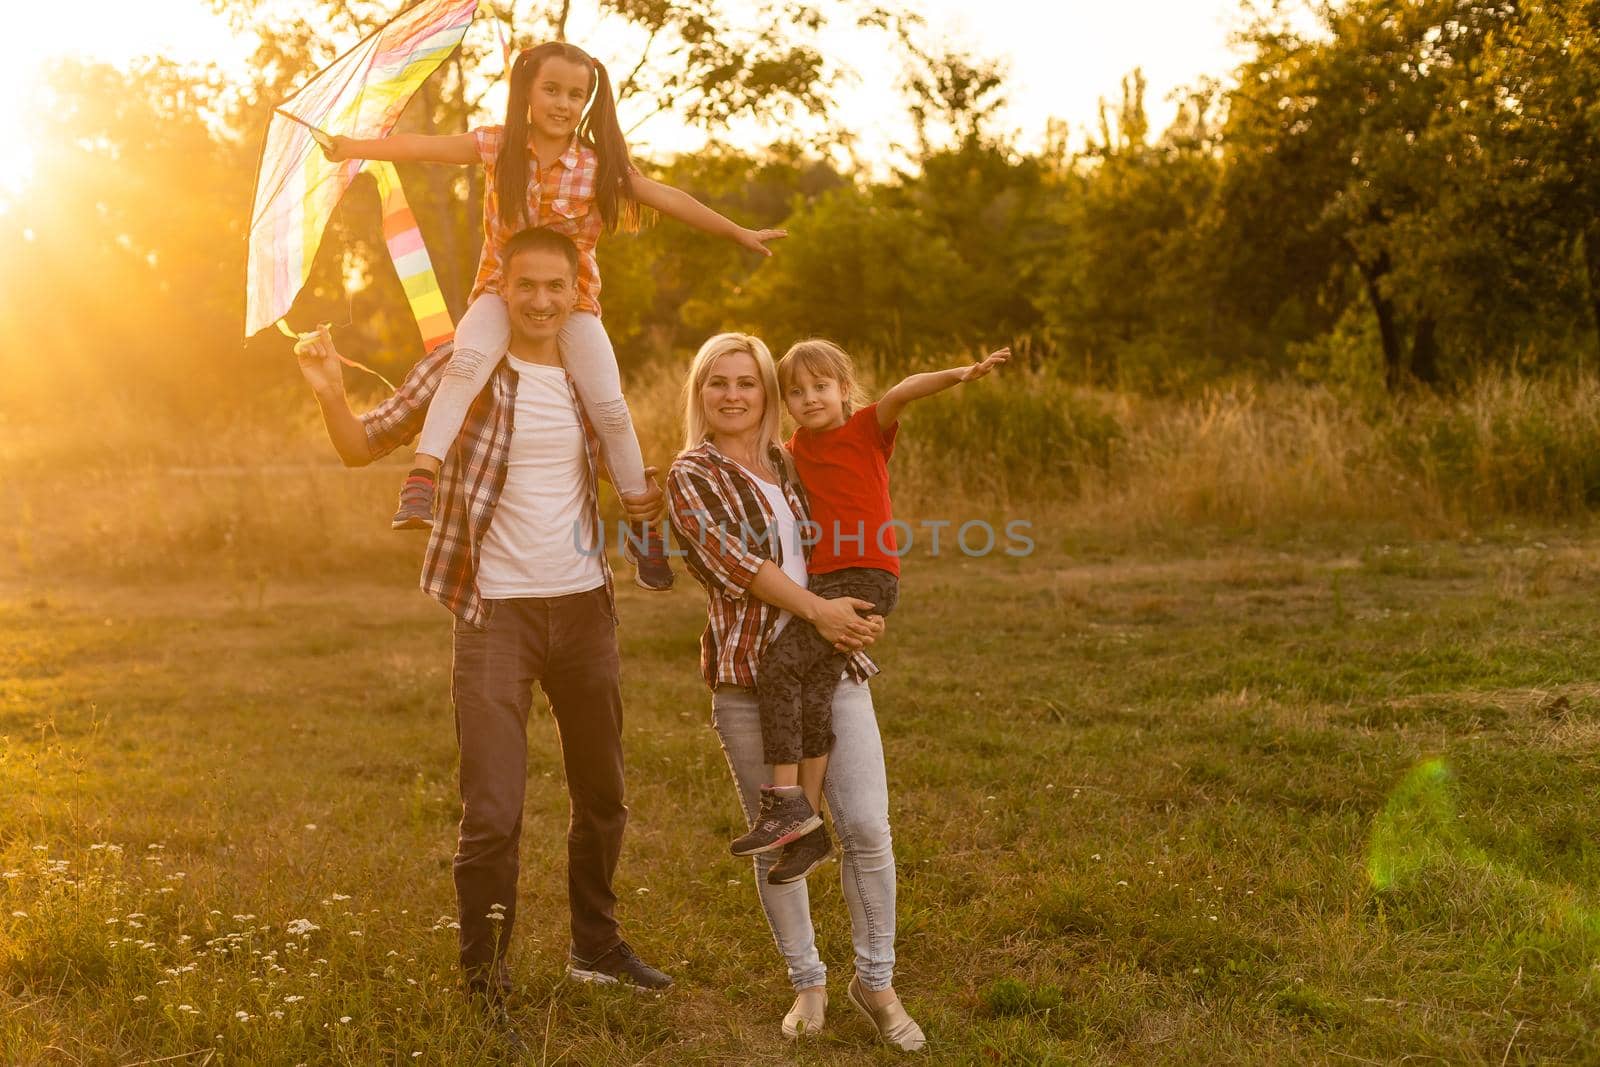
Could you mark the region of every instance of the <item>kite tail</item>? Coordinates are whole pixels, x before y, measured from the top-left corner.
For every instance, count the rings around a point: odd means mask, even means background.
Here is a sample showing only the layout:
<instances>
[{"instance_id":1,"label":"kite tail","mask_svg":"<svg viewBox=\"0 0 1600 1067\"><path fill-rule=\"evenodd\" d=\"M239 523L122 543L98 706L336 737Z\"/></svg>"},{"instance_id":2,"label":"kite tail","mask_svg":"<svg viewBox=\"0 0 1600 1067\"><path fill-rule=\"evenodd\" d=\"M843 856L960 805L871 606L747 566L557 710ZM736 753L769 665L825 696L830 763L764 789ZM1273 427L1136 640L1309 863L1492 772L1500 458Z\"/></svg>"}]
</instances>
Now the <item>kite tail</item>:
<instances>
[{"instance_id":1,"label":"kite tail","mask_svg":"<svg viewBox=\"0 0 1600 1067\"><path fill-rule=\"evenodd\" d=\"M392 163L374 160L367 163L366 168L376 180L382 204L382 225L385 241L423 339L424 350L430 352L453 337L454 328L417 222L403 192L398 175Z\"/></svg>"}]
</instances>

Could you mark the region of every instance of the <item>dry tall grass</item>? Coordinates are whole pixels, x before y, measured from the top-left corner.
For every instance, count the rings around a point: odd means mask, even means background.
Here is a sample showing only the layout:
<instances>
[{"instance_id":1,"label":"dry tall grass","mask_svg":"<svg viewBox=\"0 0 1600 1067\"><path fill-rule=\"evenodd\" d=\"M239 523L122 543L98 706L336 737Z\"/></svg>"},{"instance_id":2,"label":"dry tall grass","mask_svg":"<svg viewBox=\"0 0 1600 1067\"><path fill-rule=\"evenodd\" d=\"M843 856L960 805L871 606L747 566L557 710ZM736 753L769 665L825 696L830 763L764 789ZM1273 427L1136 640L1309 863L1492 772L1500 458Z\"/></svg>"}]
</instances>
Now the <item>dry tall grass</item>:
<instances>
[{"instance_id":1,"label":"dry tall grass","mask_svg":"<svg viewBox=\"0 0 1600 1067\"><path fill-rule=\"evenodd\" d=\"M1209 525L1235 530L1304 523L1398 522L1422 535L1452 533L1513 515L1548 521L1580 517L1600 502L1600 379L1592 375L1551 378L1488 376L1455 396L1364 405L1309 386L1247 384L1190 398L1153 398L1079 387L1049 372L1014 369L919 405L908 414L894 465L898 513L910 518L1027 510L1054 523L1125 533L1183 525ZM5 558L15 567L158 574L204 564L244 576L348 569L354 560L410 561L415 545L389 536L383 526L403 456L360 473L341 470L322 436L310 397L300 390L274 404L257 401L248 417L222 412L211 426L184 425L106 404L67 421L11 416L0 424L0 468L10 472L15 512ZM664 467L681 443L682 367L663 365L633 375L628 394L648 459ZM868 382L874 396L887 382Z\"/></svg>"}]
</instances>

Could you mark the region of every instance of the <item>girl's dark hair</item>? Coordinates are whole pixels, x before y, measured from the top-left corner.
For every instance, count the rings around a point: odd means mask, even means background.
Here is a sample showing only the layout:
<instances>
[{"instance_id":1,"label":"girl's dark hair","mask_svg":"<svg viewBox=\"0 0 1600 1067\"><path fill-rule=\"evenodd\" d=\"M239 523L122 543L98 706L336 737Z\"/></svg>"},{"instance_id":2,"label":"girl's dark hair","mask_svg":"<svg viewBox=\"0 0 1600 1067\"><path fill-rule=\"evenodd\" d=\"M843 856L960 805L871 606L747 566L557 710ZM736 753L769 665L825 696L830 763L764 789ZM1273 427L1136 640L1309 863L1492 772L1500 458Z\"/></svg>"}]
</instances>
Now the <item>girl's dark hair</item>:
<instances>
[{"instance_id":1,"label":"girl's dark hair","mask_svg":"<svg viewBox=\"0 0 1600 1067\"><path fill-rule=\"evenodd\" d=\"M628 149L616 113L614 94L606 67L579 47L565 42L549 42L521 51L512 65L503 141L496 163L496 192L501 220L510 228L526 227L526 194L528 175L528 99L542 64L554 56L589 68L591 102L578 127L578 135L597 152L598 164L596 195L606 231L637 228L638 214L630 178L631 166Z\"/></svg>"}]
</instances>

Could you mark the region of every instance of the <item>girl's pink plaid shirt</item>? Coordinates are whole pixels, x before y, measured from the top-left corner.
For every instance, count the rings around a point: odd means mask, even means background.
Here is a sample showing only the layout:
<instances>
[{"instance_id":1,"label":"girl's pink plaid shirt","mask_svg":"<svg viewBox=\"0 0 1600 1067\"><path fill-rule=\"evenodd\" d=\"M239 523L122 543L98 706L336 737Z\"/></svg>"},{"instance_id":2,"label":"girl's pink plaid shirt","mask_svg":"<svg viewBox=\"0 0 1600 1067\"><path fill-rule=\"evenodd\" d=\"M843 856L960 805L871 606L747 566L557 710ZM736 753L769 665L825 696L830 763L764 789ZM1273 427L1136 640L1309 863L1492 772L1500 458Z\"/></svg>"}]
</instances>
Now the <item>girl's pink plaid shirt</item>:
<instances>
[{"instance_id":1,"label":"girl's pink plaid shirt","mask_svg":"<svg viewBox=\"0 0 1600 1067\"><path fill-rule=\"evenodd\" d=\"M604 226L596 195L599 159L594 149L575 135L564 154L542 169L530 147L526 202L526 227L547 227L570 237L579 250L578 299L575 309L600 315L599 295L601 283L595 248ZM498 292L502 283L502 247L518 229L502 222L496 190L497 160L505 138L502 125L471 129L484 170L483 221L484 240L471 298L489 290Z\"/></svg>"}]
</instances>

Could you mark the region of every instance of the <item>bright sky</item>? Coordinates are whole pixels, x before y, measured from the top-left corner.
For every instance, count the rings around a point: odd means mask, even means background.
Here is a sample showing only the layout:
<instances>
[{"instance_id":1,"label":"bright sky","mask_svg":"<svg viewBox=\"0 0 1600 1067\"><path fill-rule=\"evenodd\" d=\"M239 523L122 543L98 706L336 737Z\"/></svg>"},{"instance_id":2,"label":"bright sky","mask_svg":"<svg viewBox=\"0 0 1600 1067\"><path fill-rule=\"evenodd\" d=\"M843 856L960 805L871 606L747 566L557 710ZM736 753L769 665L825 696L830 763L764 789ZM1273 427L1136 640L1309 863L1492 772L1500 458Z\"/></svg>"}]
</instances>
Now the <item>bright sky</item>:
<instances>
[{"instance_id":1,"label":"bright sky","mask_svg":"<svg viewBox=\"0 0 1600 1067\"><path fill-rule=\"evenodd\" d=\"M1039 145L1049 117L1065 118L1076 132L1094 127L1098 97L1116 97L1121 76L1142 65L1149 83L1147 102L1154 130L1161 130L1176 110L1167 94L1205 74L1224 76L1237 61L1226 43L1239 0L1005 0L907 0L925 13L930 29L979 54L1006 59L1011 73L1004 121L1025 147ZM234 34L203 0L84 0L67 15L49 5L29 4L10 14L13 39L29 43L0 65L0 206L26 182L31 155L22 139L19 119L22 99L42 63L67 52L119 63L136 55L159 54L182 61L215 61L226 67L242 65L254 42ZM902 101L894 92L899 69L886 58L885 38L877 32L842 27L830 30L824 49L855 75L838 93L844 125L859 134L863 158L878 158L913 139ZM639 131L634 146L645 153L692 149L700 138L661 115ZM586 45L595 29L592 5L575 3L569 37ZM752 132L740 130L735 140L753 140ZM485 22L469 32L492 34ZM604 58L603 39L591 48ZM625 69L626 55L611 64Z\"/></svg>"}]
</instances>

